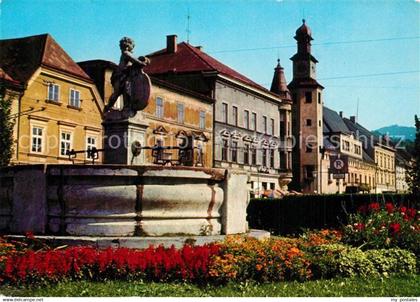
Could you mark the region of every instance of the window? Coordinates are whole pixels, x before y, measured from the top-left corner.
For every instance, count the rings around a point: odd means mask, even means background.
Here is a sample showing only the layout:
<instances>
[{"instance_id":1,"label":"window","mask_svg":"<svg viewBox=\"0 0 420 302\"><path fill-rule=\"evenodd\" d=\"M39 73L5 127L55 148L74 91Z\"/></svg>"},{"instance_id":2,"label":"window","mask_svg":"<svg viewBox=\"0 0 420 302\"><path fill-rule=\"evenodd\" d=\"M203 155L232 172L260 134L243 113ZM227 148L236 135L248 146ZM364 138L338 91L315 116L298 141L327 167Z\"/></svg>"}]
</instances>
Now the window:
<instances>
[{"instance_id":1,"label":"window","mask_svg":"<svg viewBox=\"0 0 420 302\"><path fill-rule=\"evenodd\" d=\"M267 190L267 182L262 182L262 188L265 190Z\"/></svg>"},{"instance_id":2,"label":"window","mask_svg":"<svg viewBox=\"0 0 420 302\"><path fill-rule=\"evenodd\" d=\"M346 151L350 151L350 143L348 141L344 141L343 144L343 149Z\"/></svg>"},{"instance_id":3,"label":"window","mask_svg":"<svg viewBox=\"0 0 420 302\"><path fill-rule=\"evenodd\" d=\"M235 106L233 106L232 111L232 121L233 125L237 126L238 124L238 108Z\"/></svg>"},{"instance_id":4,"label":"window","mask_svg":"<svg viewBox=\"0 0 420 302\"><path fill-rule=\"evenodd\" d=\"M280 168L281 170L285 170L287 169L286 160L286 152L282 152L284 151L280 152Z\"/></svg>"},{"instance_id":5,"label":"window","mask_svg":"<svg viewBox=\"0 0 420 302\"><path fill-rule=\"evenodd\" d=\"M93 150L91 149L96 148L96 137L90 136L88 136L86 142L87 150ZM91 153L87 153L87 157L88 159L92 159L93 157ZM94 158L97 158L97 154L95 155L96 157Z\"/></svg>"},{"instance_id":6,"label":"window","mask_svg":"<svg viewBox=\"0 0 420 302\"><path fill-rule=\"evenodd\" d=\"M222 122L227 123L228 123L228 104L226 103L222 103Z\"/></svg>"},{"instance_id":7,"label":"window","mask_svg":"<svg viewBox=\"0 0 420 302\"><path fill-rule=\"evenodd\" d=\"M355 146L355 153L359 155L361 154L361 150L360 146L355 145L354 148Z\"/></svg>"},{"instance_id":8,"label":"window","mask_svg":"<svg viewBox=\"0 0 420 302\"><path fill-rule=\"evenodd\" d=\"M321 94L322 93L318 92L318 103L321 104Z\"/></svg>"},{"instance_id":9,"label":"window","mask_svg":"<svg viewBox=\"0 0 420 302\"><path fill-rule=\"evenodd\" d=\"M263 116L263 130L266 135L267 133L267 117L265 116Z\"/></svg>"},{"instance_id":10,"label":"window","mask_svg":"<svg viewBox=\"0 0 420 302\"><path fill-rule=\"evenodd\" d=\"M70 89L70 96L69 105L75 107L80 108L80 91L74 90L75 89Z\"/></svg>"},{"instance_id":11,"label":"window","mask_svg":"<svg viewBox=\"0 0 420 302\"><path fill-rule=\"evenodd\" d=\"M180 103L179 103L177 105L177 112L178 122L180 123L184 123L184 104Z\"/></svg>"},{"instance_id":12,"label":"window","mask_svg":"<svg viewBox=\"0 0 420 302\"><path fill-rule=\"evenodd\" d=\"M61 132L60 152L60 155L63 156L67 156L69 151L71 150L71 133L69 132Z\"/></svg>"},{"instance_id":13,"label":"window","mask_svg":"<svg viewBox=\"0 0 420 302\"><path fill-rule=\"evenodd\" d=\"M249 144L245 144L244 147L244 164L249 164L249 160L250 146Z\"/></svg>"},{"instance_id":14,"label":"window","mask_svg":"<svg viewBox=\"0 0 420 302\"><path fill-rule=\"evenodd\" d=\"M274 155L275 157L274 153L275 155L274 151L275 151L274 149L270 149L270 167L274 168Z\"/></svg>"},{"instance_id":15,"label":"window","mask_svg":"<svg viewBox=\"0 0 420 302\"><path fill-rule=\"evenodd\" d=\"M238 143L235 141L232 142L231 154L231 158L232 162L237 162L237 155Z\"/></svg>"},{"instance_id":16,"label":"window","mask_svg":"<svg viewBox=\"0 0 420 302\"><path fill-rule=\"evenodd\" d=\"M163 99L161 97L157 97L156 100L156 117L161 118L163 118L164 114L164 110Z\"/></svg>"},{"instance_id":17,"label":"window","mask_svg":"<svg viewBox=\"0 0 420 302\"><path fill-rule=\"evenodd\" d=\"M222 139L222 148L221 152L222 157L222 161L227 161L228 153L227 154L228 150L228 141L224 139L223 141Z\"/></svg>"},{"instance_id":18,"label":"window","mask_svg":"<svg viewBox=\"0 0 420 302\"><path fill-rule=\"evenodd\" d=\"M42 153L43 151L43 128L34 126L36 127L32 127L32 140L31 138L32 143L31 152L38 153Z\"/></svg>"},{"instance_id":19,"label":"window","mask_svg":"<svg viewBox=\"0 0 420 302\"><path fill-rule=\"evenodd\" d=\"M271 190L275 190L275 183L270 183L270 188Z\"/></svg>"},{"instance_id":20,"label":"window","mask_svg":"<svg viewBox=\"0 0 420 302\"><path fill-rule=\"evenodd\" d=\"M283 141L286 135L286 112L283 110L281 110L280 113L280 137Z\"/></svg>"},{"instance_id":21,"label":"window","mask_svg":"<svg viewBox=\"0 0 420 302\"><path fill-rule=\"evenodd\" d=\"M59 102L59 86L55 84L51 83L48 86L48 100L55 101L55 102Z\"/></svg>"},{"instance_id":22,"label":"window","mask_svg":"<svg viewBox=\"0 0 420 302\"><path fill-rule=\"evenodd\" d=\"M257 151L255 147L253 146L251 149L251 155L252 165L256 165Z\"/></svg>"},{"instance_id":23,"label":"window","mask_svg":"<svg viewBox=\"0 0 420 302\"><path fill-rule=\"evenodd\" d=\"M310 119L306 119L306 126L311 126L312 124L312 120Z\"/></svg>"},{"instance_id":24,"label":"window","mask_svg":"<svg viewBox=\"0 0 420 302\"><path fill-rule=\"evenodd\" d=\"M250 111L246 110L244 112L244 128L249 129L249 112Z\"/></svg>"},{"instance_id":25,"label":"window","mask_svg":"<svg viewBox=\"0 0 420 302\"><path fill-rule=\"evenodd\" d=\"M271 135L275 135L275 132L274 119L270 119L270 133Z\"/></svg>"},{"instance_id":26,"label":"window","mask_svg":"<svg viewBox=\"0 0 420 302\"><path fill-rule=\"evenodd\" d=\"M319 127L323 126L322 125L321 120L319 120Z\"/></svg>"},{"instance_id":27,"label":"window","mask_svg":"<svg viewBox=\"0 0 420 302\"><path fill-rule=\"evenodd\" d=\"M267 165L267 151L268 151L267 149L263 149L262 152L262 166L266 167Z\"/></svg>"},{"instance_id":28,"label":"window","mask_svg":"<svg viewBox=\"0 0 420 302\"><path fill-rule=\"evenodd\" d=\"M199 125L200 129L205 129L205 122L206 124L205 116L205 114L206 116L205 111L200 111L199 120Z\"/></svg>"},{"instance_id":29,"label":"window","mask_svg":"<svg viewBox=\"0 0 420 302\"><path fill-rule=\"evenodd\" d=\"M256 132L257 128L256 126L257 124L257 117L256 113L253 112L251 116L251 125L252 129L250 130L255 130Z\"/></svg>"},{"instance_id":30,"label":"window","mask_svg":"<svg viewBox=\"0 0 420 302\"><path fill-rule=\"evenodd\" d=\"M305 103L312 103L312 92L306 92L305 95Z\"/></svg>"}]
</instances>

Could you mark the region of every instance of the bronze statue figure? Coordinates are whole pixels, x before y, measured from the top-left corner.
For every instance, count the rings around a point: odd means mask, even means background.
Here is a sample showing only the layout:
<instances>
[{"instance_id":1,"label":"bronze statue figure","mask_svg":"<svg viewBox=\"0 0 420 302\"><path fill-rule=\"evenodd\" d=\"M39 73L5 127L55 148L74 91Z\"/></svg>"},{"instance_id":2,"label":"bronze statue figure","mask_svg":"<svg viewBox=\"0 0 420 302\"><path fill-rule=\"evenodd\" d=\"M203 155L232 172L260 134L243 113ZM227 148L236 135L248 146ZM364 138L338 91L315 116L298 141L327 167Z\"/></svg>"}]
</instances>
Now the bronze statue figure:
<instances>
[{"instance_id":1,"label":"bronze statue figure","mask_svg":"<svg viewBox=\"0 0 420 302\"><path fill-rule=\"evenodd\" d=\"M127 110L133 113L143 109L148 105L151 89L151 84L148 75L143 72L143 68L150 63L149 58L141 56L137 59L132 52L135 45L133 40L127 37L125 37L120 40L121 57L118 67L113 73L111 77L111 81L113 88L113 92L109 99L108 104L104 107L104 112L108 111L113 107L119 96L123 96L124 105L123 110Z\"/></svg>"}]
</instances>

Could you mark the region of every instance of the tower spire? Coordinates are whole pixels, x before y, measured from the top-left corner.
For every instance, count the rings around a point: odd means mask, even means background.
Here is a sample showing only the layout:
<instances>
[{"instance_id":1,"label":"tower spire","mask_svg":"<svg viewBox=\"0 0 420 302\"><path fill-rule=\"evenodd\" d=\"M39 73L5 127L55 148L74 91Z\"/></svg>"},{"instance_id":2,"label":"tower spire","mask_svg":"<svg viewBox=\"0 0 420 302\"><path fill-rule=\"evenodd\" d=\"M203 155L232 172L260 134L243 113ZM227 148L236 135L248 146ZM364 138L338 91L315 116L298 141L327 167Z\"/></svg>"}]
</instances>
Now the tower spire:
<instances>
[{"instance_id":1,"label":"tower spire","mask_svg":"<svg viewBox=\"0 0 420 302\"><path fill-rule=\"evenodd\" d=\"M282 67L280 63L280 59L278 57L277 61L277 65L274 69L274 74L272 82L270 91L277 94L281 96L283 100L291 100L289 89L288 90L287 84L284 73L284 68Z\"/></svg>"}]
</instances>

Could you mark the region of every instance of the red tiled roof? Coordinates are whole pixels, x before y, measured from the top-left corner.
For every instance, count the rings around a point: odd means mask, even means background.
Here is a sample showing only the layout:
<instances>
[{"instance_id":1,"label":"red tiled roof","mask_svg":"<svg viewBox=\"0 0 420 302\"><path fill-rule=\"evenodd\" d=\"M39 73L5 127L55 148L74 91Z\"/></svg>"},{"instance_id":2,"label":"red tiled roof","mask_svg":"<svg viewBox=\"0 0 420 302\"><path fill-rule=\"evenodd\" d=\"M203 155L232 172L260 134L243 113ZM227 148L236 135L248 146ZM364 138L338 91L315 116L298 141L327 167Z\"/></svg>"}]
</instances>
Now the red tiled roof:
<instances>
[{"instance_id":1,"label":"red tiled roof","mask_svg":"<svg viewBox=\"0 0 420 302\"><path fill-rule=\"evenodd\" d=\"M19 83L19 82L15 80L9 75L1 68L0 69L0 79L3 80L15 83Z\"/></svg>"},{"instance_id":2,"label":"red tiled roof","mask_svg":"<svg viewBox=\"0 0 420 302\"><path fill-rule=\"evenodd\" d=\"M144 68L145 72L152 75L163 74L171 72L182 73L205 71L216 71L223 75L246 84L257 89L262 90L267 93L275 95L265 88L229 67L203 52L197 48L185 42L182 42L177 45L177 51L174 53L169 53L164 49L153 53L147 56L151 59L151 64Z\"/></svg>"},{"instance_id":3,"label":"red tiled roof","mask_svg":"<svg viewBox=\"0 0 420 302\"><path fill-rule=\"evenodd\" d=\"M6 71L11 77L23 83L28 81L35 71L41 66L49 67L91 81L89 77L71 58L49 34L44 34L35 36L13 39L0 40L0 67Z\"/></svg>"}]
</instances>

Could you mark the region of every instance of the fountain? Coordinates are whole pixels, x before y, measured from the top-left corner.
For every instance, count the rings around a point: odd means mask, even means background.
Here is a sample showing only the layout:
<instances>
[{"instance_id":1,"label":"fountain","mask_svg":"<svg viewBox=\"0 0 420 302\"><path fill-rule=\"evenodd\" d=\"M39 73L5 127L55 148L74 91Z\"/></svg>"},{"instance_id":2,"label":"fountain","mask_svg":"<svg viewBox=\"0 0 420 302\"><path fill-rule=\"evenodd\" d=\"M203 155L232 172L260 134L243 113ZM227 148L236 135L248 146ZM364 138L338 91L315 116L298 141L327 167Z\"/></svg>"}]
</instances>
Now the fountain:
<instances>
[{"instance_id":1,"label":"fountain","mask_svg":"<svg viewBox=\"0 0 420 302\"><path fill-rule=\"evenodd\" d=\"M150 61L143 57L135 58L131 52L134 46L133 41L124 37L120 42L122 52L119 68L112 76L114 92L105 108L103 125L105 130L104 164L86 165L23 165L0 169L0 232L7 234L21 234L29 230L47 240L53 240L73 244L95 244L99 246L119 246L144 247L151 243L175 244L179 246L192 238L200 243L219 240L228 234L247 233L246 210L248 202L247 182L248 178L246 172L240 171L178 166L172 167L142 165L143 160L141 150L145 145L145 131L148 126L143 120L141 110L147 106L150 94L150 80L142 69ZM123 95L124 107L121 111L109 110L119 95ZM121 142L117 147L112 143L113 139Z\"/></svg>"}]
</instances>

